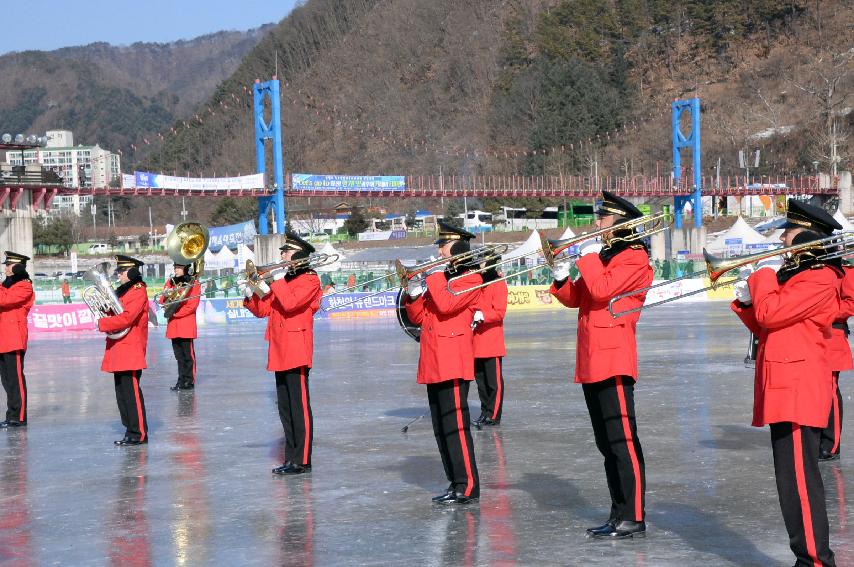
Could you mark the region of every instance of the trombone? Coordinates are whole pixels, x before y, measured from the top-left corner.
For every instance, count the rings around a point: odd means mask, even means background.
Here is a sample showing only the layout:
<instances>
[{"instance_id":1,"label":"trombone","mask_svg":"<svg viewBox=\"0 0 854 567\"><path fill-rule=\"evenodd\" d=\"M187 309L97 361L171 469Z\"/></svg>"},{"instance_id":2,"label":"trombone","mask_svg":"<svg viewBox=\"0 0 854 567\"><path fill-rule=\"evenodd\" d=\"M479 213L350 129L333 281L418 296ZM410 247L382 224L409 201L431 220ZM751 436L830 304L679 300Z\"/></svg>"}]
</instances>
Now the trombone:
<instances>
[{"instance_id":1,"label":"trombone","mask_svg":"<svg viewBox=\"0 0 854 567\"><path fill-rule=\"evenodd\" d=\"M386 279L389 283L388 287L372 293L335 305L328 305L322 310L329 311L350 305L353 303L397 289L406 288L410 280L422 274L445 264L472 263L481 263L492 257L499 256L506 252L509 246L505 244L489 244L446 258L439 258L431 260L409 267L404 266L399 259L395 260L395 268L393 272L389 272L377 278L373 278L370 282ZM323 297L329 297L343 292L353 286L335 292ZM470 274L479 272L466 272Z\"/></svg>"},{"instance_id":2,"label":"trombone","mask_svg":"<svg viewBox=\"0 0 854 567\"><path fill-rule=\"evenodd\" d=\"M275 279L277 275L305 269L313 270L337 262L339 258L339 254L312 253L308 257L295 260L286 261L259 266L256 266L252 260L246 260L244 273L246 285L252 289L258 297L264 297L260 287L261 282L269 283Z\"/></svg>"},{"instance_id":3,"label":"trombone","mask_svg":"<svg viewBox=\"0 0 854 567\"><path fill-rule=\"evenodd\" d=\"M817 240L732 258L723 258L714 256L704 249L703 252L706 268L683 276L617 295L609 301L608 310L616 318L721 287L731 285L746 279L741 277L732 278L722 282L718 281L723 275L733 270L764 259L788 253L796 267L801 261L797 255L810 252L814 260L819 261L846 258L854 254L854 230L833 235ZM641 294L683 280L707 276L712 283L708 286L623 311L614 311L614 304L621 299ZM831 247L835 250L826 250Z\"/></svg>"},{"instance_id":4,"label":"trombone","mask_svg":"<svg viewBox=\"0 0 854 567\"><path fill-rule=\"evenodd\" d=\"M517 257L505 259L491 266L485 266L470 273L483 273L491 269L496 269L520 259L542 254L549 268L554 269L556 257L572 247L584 241L605 235L616 230L629 230L633 232L629 235L609 238L607 244L612 245L618 242L632 242L640 240L669 229L670 225L664 225L666 214L662 212L654 215L647 215L622 223L564 239L547 239L540 234L541 248ZM540 264L524 268L487 282L461 290L456 291L450 289L451 283L461 276L451 279L448 283L449 289L454 296L485 287L499 281L505 281L511 278L525 274L541 268ZM567 257L568 262L578 258L579 254L574 254Z\"/></svg>"}]
</instances>

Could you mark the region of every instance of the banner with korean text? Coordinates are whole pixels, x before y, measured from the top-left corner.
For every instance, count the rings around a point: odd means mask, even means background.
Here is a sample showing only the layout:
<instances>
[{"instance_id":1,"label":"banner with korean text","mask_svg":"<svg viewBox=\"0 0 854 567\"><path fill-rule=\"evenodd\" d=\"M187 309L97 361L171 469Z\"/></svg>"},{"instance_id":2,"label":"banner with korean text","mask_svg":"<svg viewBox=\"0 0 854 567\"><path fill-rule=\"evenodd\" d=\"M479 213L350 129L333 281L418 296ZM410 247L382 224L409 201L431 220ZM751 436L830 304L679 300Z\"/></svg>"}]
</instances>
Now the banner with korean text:
<instances>
[{"instance_id":1,"label":"banner with korean text","mask_svg":"<svg viewBox=\"0 0 854 567\"><path fill-rule=\"evenodd\" d=\"M392 191L404 191L406 187L405 176L357 176L335 175L325 175L294 173L291 180L294 191L369 191L385 192Z\"/></svg>"},{"instance_id":2,"label":"banner with korean text","mask_svg":"<svg viewBox=\"0 0 854 567\"><path fill-rule=\"evenodd\" d=\"M148 172L135 171L132 188L148 189L149 188L156 189L199 190L241 190L260 189L264 188L264 178L262 173L236 177L203 178L170 176ZM123 183L130 182L124 176Z\"/></svg>"}]
</instances>

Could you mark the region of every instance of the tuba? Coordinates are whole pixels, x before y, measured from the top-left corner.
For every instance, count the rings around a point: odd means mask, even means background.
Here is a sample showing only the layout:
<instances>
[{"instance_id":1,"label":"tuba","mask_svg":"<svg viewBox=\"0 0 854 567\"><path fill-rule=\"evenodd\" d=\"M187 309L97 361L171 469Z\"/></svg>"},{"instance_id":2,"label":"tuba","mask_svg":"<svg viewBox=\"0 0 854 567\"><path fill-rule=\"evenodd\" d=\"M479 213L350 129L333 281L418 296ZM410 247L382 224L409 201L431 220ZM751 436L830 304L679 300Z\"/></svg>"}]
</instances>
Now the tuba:
<instances>
[{"instance_id":1,"label":"tuba","mask_svg":"<svg viewBox=\"0 0 854 567\"><path fill-rule=\"evenodd\" d=\"M83 279L92 283L82 291L82 298L92 312L96 320L105 317L121 314L124 310L109 280L111 263L103 262L93 267L83 275ZM129 332L130 327L119 332L107 334L108 338L116 340L122 338Z\"/></svg>"},{"instance_id":2,"label":"tuba","mask_svg":"<svg viewBox=\"0 0 854 567\"><path fill-rule=\"evenodd\" d=\"M172 318L182 302L188 299L190 291L198 280L204 269L204 256L210 241L208 229L197 222L185 222L175 227L166 239L165 247L170 258L175 264L189 265L187 274L191 279L188 283L176 286L159 294L160 303L164 305L164 314L167 320Z\"/></svg>"}]
</instances>

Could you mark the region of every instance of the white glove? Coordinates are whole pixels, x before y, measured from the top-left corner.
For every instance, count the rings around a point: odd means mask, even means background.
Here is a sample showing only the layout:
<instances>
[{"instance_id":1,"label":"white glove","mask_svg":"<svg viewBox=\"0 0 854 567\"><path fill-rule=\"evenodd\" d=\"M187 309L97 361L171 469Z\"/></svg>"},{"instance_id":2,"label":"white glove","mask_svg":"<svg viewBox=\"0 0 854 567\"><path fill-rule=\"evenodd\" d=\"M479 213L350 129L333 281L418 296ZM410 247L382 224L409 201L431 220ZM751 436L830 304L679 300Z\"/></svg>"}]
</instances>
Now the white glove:
<instances>
[{"instance_id":1,"label":"white glove","mask_svg":"<svg viewBox=\"0 0 854 567\"><path fill-rule=\"evenodd\" d=\"M767 267L770 268L775 272L781 267L783 262L781 256L773 256L761 260L756 263L756 270Z\"/></svg>"},{"instance_id":2,"label":"white glove","mask_svg":"<svg viewBox=\"0 0 854 567\"><path fill-rule=\"evenodd\" d=\"M270 293L271 290L270 287L265 281L261 280L259 282L257 286L261 292L262 293L261 297L263 297Z\"/></svg>"},{"instance_id":3,"label":"white glove","mask_svg":"<svg viewBox=\"0 0 854 567\"><path fill-rule=\"evenodd\" d=\"M284 278L286 275L287 271L283 269L278 269L273 272L273 281L277 281Z\"/></svg>"},{"instance_id":4,"label":"white glove","mask_svg":"<svg viewBox=\"0 0 854 567\"><path fill-rule=\"evenodd\" d=\"M602 244L594 239L589 239L582 242L579 246L579 253L581 257L587 254L594 253L598 254L602 248Z\"/></svg>"},{"instance_id":5,"label":"white glove","mask_svg":"<svg viewBox=\"0 0 854 567\"><path fill-rule=\"evenodd\" d=\"M241 279L237 281L239 289L241 289L244 295L247 299L252 297L253 293L254 293L252 289L246 284L246 280Z\"/></svg>"},{"instance_id":6,"label":"white glove","mask_svg":"<svg viewBox=\"0 0 854 567\"><path fill-rule=\"evenodd\" d=\"M571 268L571 261L558 261L553 269L553 277L555 281L561 281L566 280L569 276Z\"/></svg>"},{"instance_id":7,"label":"white glove","mask_svg":"<svg viewBox=\"0 0 854 567\"><path fill-rule=\"evenodd\" d=\"M407 293L411 299L415 299L422 294L424 290L421 282L419 278L413 278L409 280L407 287Z\"/></svg>"},{"instance_id":8,"label":"white glove","mask_svg":"<svg viewBox=\"0 0 854 567\"><path fill-rule=\"evenodd\" d=\"M739 269L738 278L746 280L754 271L754 267L750 264L743 266Z\"/></svg>"},{"instance_id":9,"label":"white glove","mask_svg":"<svg viewBox=\"0 0 854 567\"><path fill-rule=\"evenodd\" d=\"M752 299L750 293L749 287L747 281L737 281L734 285L735 298L743 304L748 305L752 304Z\"/></svg>"},{"instance_id":10,"label":"white glove","mask_svg":"<svg viewBox=\"0 0 854 567\"><path fill-rule=\"evenodd\" d=\"M481 310L476 310L473 315L472 325L472 329L480 323L484 321L484 315Z\"/></svg>"}]
</instances>

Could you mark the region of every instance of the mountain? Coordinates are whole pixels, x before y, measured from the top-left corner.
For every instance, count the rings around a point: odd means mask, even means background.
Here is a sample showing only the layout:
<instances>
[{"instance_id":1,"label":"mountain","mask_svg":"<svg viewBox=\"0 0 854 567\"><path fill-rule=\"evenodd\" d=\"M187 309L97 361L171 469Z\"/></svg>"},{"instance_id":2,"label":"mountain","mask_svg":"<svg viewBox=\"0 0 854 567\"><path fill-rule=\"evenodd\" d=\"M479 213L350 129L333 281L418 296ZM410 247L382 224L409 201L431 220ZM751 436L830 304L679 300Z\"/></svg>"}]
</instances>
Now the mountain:
<instances>
[{"instance_id":1,"label":"mountain","mask_svg":"<svg viewBox=\"0 0 854 567\"><path fill-rule=\"evenodd\" d=\"M126 47L118 47L103 43L54 50L14 52L0 57L0 132L43 134L46 129L72 129L79 143L98 143L111 150L123 149L187 116L193 108L210 96L219 83L231 75L249 52L272 26L267 25L244 32L220 32L185 41L166 43L136 43Z\"/></svg>"},{"instance_id":2,"label":"mountain","mask_svg":"<svg viewBox=\"0 0 854 567\"><path fill-rule=\"evenodd\" d=\"M255 164L251 111L246 91L255 79L269 79L276 67L283 86L283 122L286 167L291 171L352 174L552 174L648 175L668 170L670 158L670 100L695 96L702 98L704 153L707 167L720 157L722 174L739 174L738 151L764 148L758 173L811 171L814 159L828 170L831 122L837 123L839 150L852 126L851 105L854 10L851 0L720 0L519 0L458 2L454 0L309 0L272 29L198 110L203 119L176 127L144 160L151 169L198 172L251 171ZM826 80L835 81L829 93Z\"/></svg>"}]
</instances>

